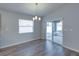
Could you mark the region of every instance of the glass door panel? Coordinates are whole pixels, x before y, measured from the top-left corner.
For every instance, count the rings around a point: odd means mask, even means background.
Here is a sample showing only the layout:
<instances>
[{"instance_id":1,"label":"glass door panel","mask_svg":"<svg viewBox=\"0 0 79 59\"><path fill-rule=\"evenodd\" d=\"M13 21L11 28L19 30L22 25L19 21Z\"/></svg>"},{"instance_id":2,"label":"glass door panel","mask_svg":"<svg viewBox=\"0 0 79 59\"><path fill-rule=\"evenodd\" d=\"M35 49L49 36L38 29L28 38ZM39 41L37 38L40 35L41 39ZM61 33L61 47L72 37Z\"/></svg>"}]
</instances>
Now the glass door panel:
<instances>
[{"instance_id":1,"label":"glass door panel","mask_svg":"<svg viewBox=\"0 0 79 59\"><path fill-rule=\"evenodd\" d=\"M52 22L47 22L46 27L46 40L52 40Z\"/></svg>"}]
</instances>

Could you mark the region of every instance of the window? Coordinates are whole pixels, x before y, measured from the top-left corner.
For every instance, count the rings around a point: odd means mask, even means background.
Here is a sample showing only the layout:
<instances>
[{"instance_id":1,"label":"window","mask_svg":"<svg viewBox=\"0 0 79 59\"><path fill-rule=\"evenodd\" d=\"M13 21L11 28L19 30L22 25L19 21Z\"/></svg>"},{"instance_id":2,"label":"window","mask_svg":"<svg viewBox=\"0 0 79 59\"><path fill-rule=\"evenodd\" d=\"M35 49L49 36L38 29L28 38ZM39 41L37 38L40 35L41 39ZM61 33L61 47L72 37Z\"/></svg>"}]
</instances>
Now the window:
<instances>
[{"instance_id":1,"label":"window","mask_svg":"<svg viewBox=\"0 0 79 59\"><path fill-rule=\"evenodd\" d=\"M28 33L33 32L33 21L31 20L27 20L19 19L19 33Z\"/></svg>"}]
</instances>

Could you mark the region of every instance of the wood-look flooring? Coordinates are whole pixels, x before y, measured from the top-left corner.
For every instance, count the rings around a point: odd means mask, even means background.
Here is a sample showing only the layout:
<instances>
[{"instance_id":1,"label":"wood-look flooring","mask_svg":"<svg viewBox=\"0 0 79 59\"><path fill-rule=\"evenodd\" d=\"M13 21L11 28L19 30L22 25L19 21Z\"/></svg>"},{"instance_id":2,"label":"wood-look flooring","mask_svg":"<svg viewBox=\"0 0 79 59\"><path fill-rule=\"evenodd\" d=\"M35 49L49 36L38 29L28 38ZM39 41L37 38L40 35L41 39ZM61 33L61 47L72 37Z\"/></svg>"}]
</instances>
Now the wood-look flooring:
<instances>
[{"instance_id":1,"label":"wood-look flooring","mask_svg":"<svg viewBox=\"0 0 79 59\"><path fill-rule=\"evenodd\" d=\"M0 56L78 56L79 54L79 53L72 51L68 49L64 48L61 46L55 43L54 43L51 41L39 39L40 40L36 40L29 42L18 45L6 48L2 49L0 49Z\"/></svg>"}]
</instances>

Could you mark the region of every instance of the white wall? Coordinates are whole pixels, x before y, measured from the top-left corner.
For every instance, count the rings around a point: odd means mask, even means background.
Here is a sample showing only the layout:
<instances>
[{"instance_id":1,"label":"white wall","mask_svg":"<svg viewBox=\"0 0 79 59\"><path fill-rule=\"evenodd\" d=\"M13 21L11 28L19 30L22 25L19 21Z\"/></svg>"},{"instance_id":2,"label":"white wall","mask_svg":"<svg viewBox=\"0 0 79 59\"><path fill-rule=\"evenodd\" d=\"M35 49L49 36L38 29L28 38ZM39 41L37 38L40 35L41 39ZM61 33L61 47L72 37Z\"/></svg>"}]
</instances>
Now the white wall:
<instances>
[{"instance_id":1,"label":"white wall","mask_svg":"<svg viewBox=\"0 0 79 59\"><path fill-rule=\"evenodd\" d=\"M28 16L23 14L17 13L6 11L4 11L0 10L1 17L0 21L1 19L0 25L1 23L0 32L0 48L2 48L13 45L25 42L33 40L40 39L40 22L34 22L34 32L33 33L23 34L19 34L18 31L19 33L18 24L18 20L21 19L32 20L32 16Z\"/></svg>"},{"instance_id":2,"label":"white wall","mask_svg":"<svg viewBox=\"0 0 79 59\"><path fill-rule=\"evenodd\" d=\"M57 20L57 19L61 20L62 18L63 22L64 36L64 37L63 41L64 39L63 44L64 46L77 51L79 52L79 45L78 47L79 43L79 4L65 4L65 5L57 10L53 13L49 15L44 17L43 20L44 23L41 24L43 25L42 30L43 30L42 33L43 31L42 36L43 40L45 37L45 29L46 25L45 27L47 21ZM72 32L71 30L72 28Z\"/></svg>"}]
</instances>

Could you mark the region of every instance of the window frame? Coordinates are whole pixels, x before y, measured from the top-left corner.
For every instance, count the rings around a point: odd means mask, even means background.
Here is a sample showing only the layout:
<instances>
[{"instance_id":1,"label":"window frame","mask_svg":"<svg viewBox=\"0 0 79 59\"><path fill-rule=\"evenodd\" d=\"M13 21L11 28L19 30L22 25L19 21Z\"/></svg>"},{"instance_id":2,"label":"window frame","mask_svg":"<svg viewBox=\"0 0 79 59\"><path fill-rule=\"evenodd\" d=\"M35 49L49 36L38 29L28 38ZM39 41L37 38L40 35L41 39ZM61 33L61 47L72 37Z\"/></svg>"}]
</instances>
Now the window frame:
<instances>
[{"instance_id":1,"label":"window frame","mask_svg":"<svg viewBox=\"0 0 79 59\"><path fill-rule=\"evenodd\" d=\"M21 19L20 18L18 22L19 24L19 34L33 33L34 31L34 24L33 20ZM32 24L33 25L29 26L20 24L20 21L24 21L28 22L29 21L30 22L31 20ZM22 26L23 27L26 27L24 28L31 27L32 28L31 31L21 31Z\"/></svg>"}]
</instances>

